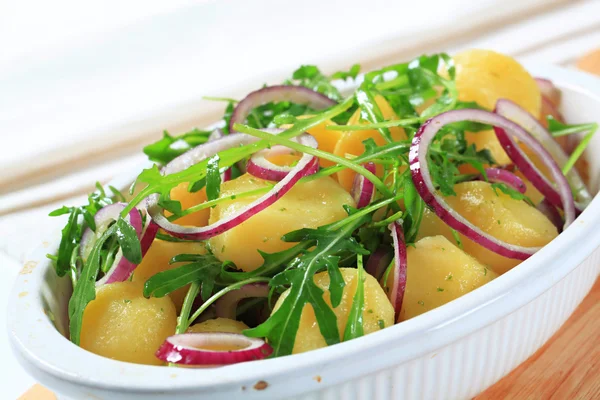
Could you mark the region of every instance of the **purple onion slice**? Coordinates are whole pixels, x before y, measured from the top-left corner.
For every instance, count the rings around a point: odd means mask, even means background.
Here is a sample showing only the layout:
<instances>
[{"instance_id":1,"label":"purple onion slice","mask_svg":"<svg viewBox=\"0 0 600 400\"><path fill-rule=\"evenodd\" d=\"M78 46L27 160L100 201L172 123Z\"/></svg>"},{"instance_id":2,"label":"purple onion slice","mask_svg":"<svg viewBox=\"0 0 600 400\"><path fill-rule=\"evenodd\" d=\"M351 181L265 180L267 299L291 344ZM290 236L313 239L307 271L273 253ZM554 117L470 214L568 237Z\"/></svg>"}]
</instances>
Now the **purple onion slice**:
<instances>
[{"instance_id":1,"label":"purple onion slice","mask_svg":"<svg viewBox=\"0 0 600 400\"><path fill-rule=\"evenodd\" d=\"M371 203L375 194L375 187L373 183L367 179L362 175L356 174L354 178L353 185L351 191L351 193L359 209L365 207ZM363 167L375 175L376 169L374 162L368 162L363 165Z\"/></svg>"},{"instance_id":2,"label":"purple onion slice","mask_svg":"<svg viewBox=\"0 0 600 400\"><path fill-rule=\"evenodd\" d=\"M156 353L156 357L163 361L173 363L191 366L195 365L199 366L204 365L219 366L263 359L269 356L273 350L263 339L251 338L238 333L205 332L203 333L189 333L174 335L167 338Z\"/></svg>"},{"instance_id":3,"label":"purple onion slice","mask_svg":"<svg viewBox=\"0 0 600 400\"><path fill-rule=\"evenodd\" d=\"M232 114L229 125L229 129L231 133L236 132L233 128L235 123L244 123L251 111L256 107L273 102L281 102L286 101L297 104L304 104L315 110L319 110L331 107L338 103L324 95L311 89L302 86L286 85L274 85L265 87L250 93L241 101L237 105Z\"/></svg>"},{"instance_id":4,"label":"purple onion slice","mask_svg":"<svg viewBox=\"0 0 600 400\"><path fill-rule=\"evenodd\" d=\"M390 229L393 242L394 252L394 263L392 271L390 271L392 278L392 283L388 290L388 297L395 310L395 319L397 322L401 309L406 286L407 276L407 252L402 225L398 222L393 222L387 227Z\"/></svg>"},{"instance_id":5,"label":"purple onion slice","mask_svg":"<svg viewBox=\"0 0 600 400\"><path fill-rule=\"evenodd\" d=\"M516 190L524 194L527 188L524 182L517 176L513 173L505 169L499 168L486 168L485 170L488 180L491 182L503 183Z\"/></svg>"},{"instance_id":6,"label":"purple onion slice","mask_svg":"<svg viewBox=\"0 0 600 400\"><path fill-rule=\"evenodd\" d=\"M251 158L250 158L246 167L246 172L258 178L271 181L280 181L286 177L293 169L293 166L283 166L277 165L267 159L267 156L271 156L285 154L292 154L293 150L281 145L275 145L269 149L265 149L253 154ZM295 137L291 141L297 141ZM314 166L318 168L318 164Z\"/></svg>"},{"instance_id":7,"label":"purple onion slice","mask_svg":"<svg viewBox=\"0 0 600 400\"><path fill-rule=\"evenodd\" d=\"M497 114L481 110L467 109L449 111L432 118L422 125L414 137L409 154L409 160L412 178L418 192L423 199L446 224L482 246L503 256L510 258L525 260L540 249L540 247L525 247L511 244L498 239L483 231L451 208L436 190L432 181L427 160L427 151L432 140L442 127L451 123L465 121L474 121L494 126L509 131L511 135L516 136L532 148L549 167L554 177L559 183L561 198L564 203L563 207L568 210L567 214L571 217L564 225L569 224L574 216L574 205L569 185L556 164L540 143L531 137L523 128L511 121ZM511 147L515 145L510 137Z\"/></svg>"},{"instance_id":8,"label":"purple onion slice","mask_svg":"<svg viewBox=\"0 0 600 400\"><path fill-rule=\"evenodd\" d=\"M126 203L116 203L105 206L95 214L94 219L96 226L96 232L92 231L89 227L84 231L80 245L80 253L83 261L86 261L97 238L109 228L110 224L118 220L121 211L126 207ZM118 282L127 281L137 266L138 265L128 260L124 257L121 249L119 249L110 268L101 279L96 282L96 286ZM150 232L144 241L143 236L142 218L138 209L134 208L129 213L126 219L132 226L135 230L138 237L142 246L142 256L146 252L156 233L155 230L153 236Z\"/></svg>"},{"instance_id":9,"label":"purple onion slice","mask_svg":"<svg viewBox=\"0 0 600 400\"><path fill-rule=\"evenodd\" d=\"M542 145L558 167L561 168L567 163L569 158L560 145L554 139L550 133L540 124L538 120L521 107L509 100L503 99L497 101L495 112L500 115L518 124ZM575 187L577 204L576 206L579 213L591 202L592 197L587 189L583 180L578 173L576 169L572 168L566 175L567 181ZM534 166L529 159L525 156L527 163L534 167L535 179L544 190L542 190L536 186L537 189L544 194L553 205L563 209L560 198L560 194L551 182ZM520 148L512 151L514 153L519 152L524 155ZM507 150L507 154L512 158ZM544 157L549 157L546 153ZM516 155L519 159L523 158ZM525 175L530 181L529 176ZM515 146L510 146L511 149Z\"/></svg>"},{"instance_id":10,"label":"purple onion slice","mask_svg":"<svg viewBox=\"0 0 600 400\"><path fill-rule=\"evenodd\" d=\"M158 205L159 195L155 194L149 196L148 203L148 210L152 218L156 224L173 236L180 238L194 240L205 240L220 234L240 224L274 203L286 193L303 177L315 172L318 167L318 158L308 154L304 154L293 169L267 193L243 209L234 214L222 219L215 223L204 227L182 226L172 223L163 215L162 210ZM298 137L298 142L317 149L317 142L311 135L304 134ZM232 136L232 134L223 139L223 140Z\"/></svg>"},{"instance_id":11,"label":"purple onion slice","mask_svg":"<svg viewBox=\"0 0 600 400\"><path fill-rule=\"evenodd\" d=\"M383 276L393 257L391 253L384 247L378 247L369 257L366 264L365 268L366 272L373 276L379 281Z\"/></svg>"}]
</instances>

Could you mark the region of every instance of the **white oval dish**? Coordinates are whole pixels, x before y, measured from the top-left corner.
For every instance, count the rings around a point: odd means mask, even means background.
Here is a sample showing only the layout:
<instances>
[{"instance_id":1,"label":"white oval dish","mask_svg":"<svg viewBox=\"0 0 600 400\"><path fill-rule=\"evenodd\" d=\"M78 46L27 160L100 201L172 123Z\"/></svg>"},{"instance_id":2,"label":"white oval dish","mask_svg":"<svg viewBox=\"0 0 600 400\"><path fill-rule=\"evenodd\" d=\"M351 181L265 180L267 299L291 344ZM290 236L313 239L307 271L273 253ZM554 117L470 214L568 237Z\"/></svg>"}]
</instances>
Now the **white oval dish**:
<instances>
[{"instance_id":1,"label":"white oval dish","mask_svg":"<svg viewBox=\"0 0 600 400\"><path fill-rule=\"evenodd\" d=\"M64 336L67 324L67 303L71 288L68 278L57 278L46 255L56 250L58 238L51 244L39 248L25 265L11 294L8 315L9 338L18 359L32 376L59 394L61 399L208 399L255 398L338 399L454 399L471 398L501 378L543 345L568 317L587 293L600 273L600 228L600 199L596 198L573 225L527 261L481 288L439 308L405 322L358 339L308 353L211 369L188 369L147 366L115 361L95 355L74 345ZM563 91L563 113L570 123L600 121L600 80L587 74L555 67L525 65L533 75L551 78ZM600 176L600 158L590 158L591 188L596 193ZM600 135L595 135L589 149L590 154L600 153Z\"/></svg>"}]
</instances>

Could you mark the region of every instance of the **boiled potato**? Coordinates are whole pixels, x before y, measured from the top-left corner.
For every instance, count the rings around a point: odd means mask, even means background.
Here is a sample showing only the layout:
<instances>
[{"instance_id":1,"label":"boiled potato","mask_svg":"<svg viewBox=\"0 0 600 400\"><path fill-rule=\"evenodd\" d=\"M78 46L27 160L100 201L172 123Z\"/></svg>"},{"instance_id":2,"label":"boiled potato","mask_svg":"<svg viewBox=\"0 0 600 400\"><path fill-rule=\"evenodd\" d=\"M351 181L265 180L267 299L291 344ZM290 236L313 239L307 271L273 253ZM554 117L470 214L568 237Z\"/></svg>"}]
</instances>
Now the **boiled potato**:
<instances>
[{"instance_id":1,"label":"boiled potato","mask_svg":"<svg viewBox=\"0 0 600 400\"><path fill-rule=\"evenodd\" d=\"M261 265L263 260L257 250L269 253L278 252L293 246L295 244L283 242L280 238L288 232L303 228L314 228L334 222L347 216L342 205L355 206L354 200L338 183L328 176L310 182L297 184L276 202L241 224L209 240L210 247L216 257L223 261L233 261L239 269L250 272ZM224 197L265 187L271 183L246 174L236 179L222 183L220 196ZM253 196L223 202L211 209L210 222L212 224L246 207L259 196Z\"/></svg>"},{"instance_id":2,"label":"boiled potato","mask_svg":"<svg viewBox=\"0 0 600 400\"><path fill-rule=\"evenodd\" d=\"M473 101L488 109L493 110L498 99L502 98L511 100L539 119L541 106L541 96L539 88L533 77L512 57L487 50L479 50L475 49L462 52L453 57L456 68L456 84L459 95L459 100L468 102ZM501 165L511 164L510 160L499 143L493 130L472 133L466 132L466 138L469 143L474 143L478 150L488 149L497 163Z\"/></svg>"},{"instance_id":3,"label":"boiled potato","mask_svg":"<svg viewBox=\"0 0 600 400\"><path fill-rule=\"evenodd\" d=\"M82 325L80 347L99 355L117 360L141 364L156 365L163 365L162 361L155 357L155 353L166 338L175 332L177 315L174 304L169 297L145 299L142 293L143 286L136 282L128 281L101 286L97 291L95 300L91 301L85 309Z\"/></svg>"},{"instance_id":4,"label":"boiled potato","mask_svg":"<svg viewBox=\"0 0 600 400\"><path fill-rule=\"evenodd\" d=\"M359 156L364 153L365 149L363 142L370 138L374 140L376 144L380 146L385 144L386 140L382 137L378 130L361 130L359 131L348 131L338 140L333 153L339 157L346 158L348 155ZM379 107L385 120L398 120L397 116L392 108L382 95L376 95L375 101ZM344 169L336 174L338 182L348 191L351 190L356 173L349 169ZM407 139L406 132L400 127L389 128L393 140L398 141ZM357 110L348 121L348 125L352 125L365 124L366 122L360 121L360 110ZM383 170L381 166L377 166L377 175L382 178Z\"/></svg>"},{"instance_id":5,"label":"boiled potato","mask_svg":"<svg viewBox=\"0 0 600 400\"><path fill-rule=\"evenodd\" d=\"M207 201L206 191L205 188L193 193L187 191L189 184L187 183L182 183L171 190L170 195L172 200L176 200L180 202L183 210L199 204L201 204ZM211 211L207 208L180 218L174 221L175 224L186 226L203 226L207 225L210 212ZM171 213L167 211L164 212L167 217L171 215Z\"/></svg>"},{"instance_id":6,"label":"boiled potato","mask_svg":"<svg viewBox=\"0 0 600 400\"><path fill-rule=\"evenodd\" d=\"M495 278L497 274L488 269L474 258L468 255L443 236L434 236L424 238L416 242L414 246L407 246L407 282L399 320L403 321L409 319L447 303L479 287Z\"/></svg>"},{"instance_id":7,"label":"boiled potato","mask_svg":"<svg viewBox=\"0 0 600 400\"><path fill-rule=\"evenodd\" d=\"M307 133L313 136L317 140L319 149L333 154L333 152L337 143L343 135L343 131L329 130L326 127L338 124L330 120L325 120L325 121L307 130ZM334 163L328 160L323 159L319 159L320 165L324 167L332 166ZM311 117L310 115L297 117L299 119L303 119Z\"/></svg>"},{"instance_id":8,"label":"boiled potato","mask_svg":"<svg viewBox=\"0 0 600 400\"><path fill-rule=\"evenodd\" d=\"M384 291L375 278L365 272L364 289L363 327L365 335L390 326L394 324L394 310ZM294 345L293 353L300 353L328 346L320 332L312 305L306 304L303 309ZM357 269L351 268L340 268L345 283L342 299L339 305L333 310L337 318L337 323L341 341L342 339L357 286ZM328 288L330 280L327 272L322 272L314 275L314 281L324 292L324 301L331 306ZM278 309L288 294L289 290L281 295L274 307L273 312Z\"/></svg>"},{"instance_id":9,"label":"boiled potato","mask_svg":"<svg viewBox=\"0 0 600 400\"><path fill-rule=\"evenodd\" d=\"M151 277L157 273L179 267L182 264L169 264L170 259L179 254L206 254L206 250L204 244L191 242L171 242L155 239L141 262L136 268L133 275L132 281L140 283L142 285ZM175 305L178 312L180 311L186 294L190 285L188 285L169 294Z\"/></svg>"},{"instance_id":10,"label":"boiled potato","mask_svg":"<svg viewBox=\"0 0 600 400\"><path fill-rule=\"evenodd\" d=\"M457 195L445 197L446 202L462 216L485 232L505 242L526 247L544 246L558 235L556 227L539 211L523 201L514 199L498 190L497 194L489 183L480 181L458 183L454 188ZM465 252L474 257L480 262L489 267L500 275L522 262L515 259L507 258L489 250L460 234L459 235ZM422 224L423 229L419 230L418 239L430 235L444 235L450 241L454 242L450 229L433 212L425 211Z\"/></svg>"},{"instance_id":11,"label":"boiled potato","mask_svg":"<svg viewBox=\"0 0 600 400\"><path fill-rule=\"evenodd\" d=\"M187 332L195 333L210 332L242 333L243 330L249 329L247 325L242 322L226 318L214 318L216 319L211 319L195 324L188 328Z\"/></svg>"}]
</instances>

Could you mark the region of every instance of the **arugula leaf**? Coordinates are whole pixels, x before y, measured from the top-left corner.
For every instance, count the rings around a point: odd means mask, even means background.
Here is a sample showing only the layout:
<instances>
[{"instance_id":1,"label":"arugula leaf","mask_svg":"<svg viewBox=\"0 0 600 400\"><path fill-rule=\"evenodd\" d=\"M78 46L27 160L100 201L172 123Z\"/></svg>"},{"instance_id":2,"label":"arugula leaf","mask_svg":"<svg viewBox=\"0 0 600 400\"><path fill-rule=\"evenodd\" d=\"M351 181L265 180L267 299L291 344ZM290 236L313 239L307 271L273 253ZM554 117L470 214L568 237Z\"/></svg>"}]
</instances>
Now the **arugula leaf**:
<instances>
[{"instance_id":1,"label":"arugula leaf","mask_svg":"<svg viewBox=\"0 0 600 400\"><path fill-rule=\"evenodd\" d=\"M273 356L291 354L295 341L295 336L299 326L300 317L305 304L309 304L313 307L320 331L328 345L338 343L340 338L335 315L323 298L323 290L316 285L313 280L314 274L328 267L329 263L337 264L339 257L335 255L343 251L351 251L357 254L367 253L352 237L352 232L365 222L369 217L364 217L352 221L336 231L331 231L323 229L303 230L302 236L311 238L317 242L315 248L300 255L291 268L276 276L271 282L290 285L289 292L280 306L265 322L255 328L244 331L246 335L254 337L266 337L274 350Z\"/></svg>"},{"instance_id":2,"label":"arugula leaf","mask_svg":"<svg viewBox=\"0 0 600 400\"><path fill-rule=\"evenodd\" d=\"M209 298L215 286L215 280L221 270L222 263L212 254L204 255L187 255L173 259L171 262L194 261L190 263L176 268L159 272L148 279L145 284L143 293L145 297L162 297L170 293L191 283L197 283L201 285L201 296L204 301Z\"/></svg>"},{"instance_id":3,"label":"arugula leaf","mask_svg":"<svg viewBox=\"0 0 600 400\"><path fill-rule=\"evenodd\" d=\"M425 205L424 201L418 193L410 175L408 173L405 177L403 185L404 200L406 209L406 215L403 216L404 220L403 226L406 231L406 241L410 243L415 241L423 216Z\"/></svg>"},{"instance_id":4,"label":"arugula leaf","mask_svg":"<svg viewBox=\"0 0 600 400\"><path fill-rule=\"evenodd\" d=\"M354 339L364 335L363 320L364 298L364 279L365 281L362 255L358 254L357 257L357 287L353 299L351 308L349 312L347 324L344 333L343 341Z\"/></svg>"},{"instance_id":5,"label":"arugula leaf","mask_svg":"<svg viewBox=\"0 0 600 400\"><path fill-rule=\"evenodd\" d=\"M521 201L522 200L535 207L534 203L532 201L529 197L522 193L516 190L501 182L493 183L492 182L491 187L498 196L498 189L505 194L509 195L513 199Z\"/></svg>"},{"instance_id":6,"label":"arugula leaf","mask_svg":"<svg viewBox=\"0 0 600 400\"><path fill-rule=\"evenodd\" d=\"M165 130L161 139L156 142L144 147L143 151L149 158L152 161L158 162L164 165L171 161L178 156L195 147L208 141L208 138L212 131L205 131L194 129L178 136L172 136Z\"/></svg>"},{"instance_id":7,"label":"arugula leaf","mask_svg":"<svg viewBox=\"0 0 600 400\"><path fill-rule=\"evenodd\" d=\"M103 244L116 232L117 224L113 224L97 239L96 244L92 249L85 263L72 295L69 301L68 310L69 318L70 338L73 343L79 346L84 311L88 303L95 299L95 286L96 280L100 267L100 254Z\"/></svg>"},{"instance_id":8,"label":"arugula leaf","mask_svg":"<svg viewBox=\"0 0 600 400\"><path fill-rule=\"evenodd\" d=\"M218 154L209 159L208 161L206 173L206 192L208 201L214 200L218 198L220 194L221 177L220 173L219 164L220 159Z\"/></svg>"},{"instance_id":9,"label":"arugula leaf","mask_svg":"<svg viewBox=\"0 0 600 400\"><path fill-rule=\"evenodd\" d=\"M128 223L124 218L119 218L116 223L116 236L120 247L126 259L135 264L141 263L142 259L142 254L140 242L137 233L130 223Z\"/></svg>"},{"instance_id":10,"label":"arugula leaf","mask_svg":"<svg viewBox=\"0 0 600 400\"><path fill-rule=\"evenodd\" d=\"M357 89L355 93L355 98L360 108L360 114L362 119L371 123L375 123L384 122L384 118L380 109L375 100L373 93L369 90L361 86L361 88ZM393 142L389 128L379 128L378 130L384 139L389 143Z\"/></svg>"},{"instance_id":11,"label":"arugula leaf","mask_svg":"<svg viewBox=\"0 0 600 400\"><path fill-rule=\"evenodd\" d=\"M338 79L345 80L349 78L354 79L356 79L358 75L360 72L361 67L359 64L355 64L351 66L351 68L347 71L339 71L331 75L331 79Z\"/></svg>"},{"instance_id":12,"label":"arugula leaf","mask_svg":"<svg viewBox=\"0 0 600 400\"><path fill-rule=\"evenodd\" d=\"M56 258L53 260L57 275L61 277L71 270L71 261L76 248L80 242L86 226L95 231L96 228L94 220L94 216L99 210L105 206L113 203L112 198L107 195L101 185L96 183L97 190L88 196L88 204L83 206L73 207L69 207L63 206L49 213L49 216L59 216L69 214L67 222L61 233L61 240Z\"/></svg>"},{"instance_id":13,"label":"arugula leaf","mask_svg":"<svg viewBox=\"0 0 600 400\"><path fill-rule=\"evenodd\" d=\"M341 101L342 97L338 89L331 83L331 79L325 75L314 65L303 65L293 72L292 79L284 82L286 84L291 84L304 86L323 94L332 99L337 101Z\"/></svg>"}]
</instances>

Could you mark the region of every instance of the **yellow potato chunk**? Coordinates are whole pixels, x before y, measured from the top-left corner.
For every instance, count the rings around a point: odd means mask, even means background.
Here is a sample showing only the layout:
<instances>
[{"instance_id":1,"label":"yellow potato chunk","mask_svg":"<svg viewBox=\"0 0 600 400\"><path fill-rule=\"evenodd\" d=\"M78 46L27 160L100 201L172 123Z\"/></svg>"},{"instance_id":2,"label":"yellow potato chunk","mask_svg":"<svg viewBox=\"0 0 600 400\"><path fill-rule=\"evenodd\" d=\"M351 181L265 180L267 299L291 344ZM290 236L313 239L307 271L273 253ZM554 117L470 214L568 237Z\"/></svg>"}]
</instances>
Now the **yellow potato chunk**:
<instances>
[{"instance_id":1,"label":"yellow potato chunk","mask_svg":"<svg viewBox=\"0 0 600 400\"><path fill-rule=\"evenodd\" d=\"M252 271L261 265L263 260L257 250L269 253L278 252L293 246L293 243L282 242L281 237L286 233L303 228L314 228L334 222L347 216L342 205L355 206L354 200L338 183L328 176L305 183L298 183L275 203L239 225L209 240L210 248L219 260L234 262L237 267L245 271ZM224 197L266 187L271 183L246 174L236 179L223 183L221 187L221 196ZM259 196L241 198L221 203L211 209L210 224L214 223L245 208Z\"/></svg>"},{"instance_id":2,"label":"yellow potato chunk","mask_svg":"<svg viewBox=\"0 0 600 400\"><path fill-rule=\"evenodd\" d=\"M458 183L454 188L457 195L445 197L446 202L462 216L485 232L505 242L526 247L544 246L558 235L557 229L541 212L522 201L514 199L498 190L497 194L489 183L480 181ZM462 235L459 235L465 252L476 258L481 263L493 269L496 273L502 274L517 265L522 261L504 257L487 249ZM419 231L418 238L438 234L443 235L454 243L450 228L432 212L425 212L422 224L423 229Z\"/></svg>"},{"instance_id":3,"label":"yellow potato chunk","mask_svg":"<svg viewBox=\"0 0 600 400\"><path fill-rule=\"evenodd\" d=\"M307 130L307 133L313 136L317 140L319 149L330 153L333 152L337 143L343 135L343 131L329 130L328 131L327 126L337 125L336 123L330 120L326 120L318 125ZM332 166L334 163L328 160L323 159L319 159L321 167L325 167ZM311 117L310 115L297 117L299 119L303 119Z\"/></svg>"},{"instance_id":4,"label":"yellow potato chunk","mask_svg":"<svg viewBox=\"0 0 600 400\"><path fill-rule=\"evenodd\" d=\"M443 236L434 236L424 238L416 242L414 246L407 246L407 282L401 312L399 316L400 322L409 319L447 303L479 287L495 278L497 274L488 269L474 258L468 255Z\"/></svg>"},{"instance_id":5,"label":"yellow potato chunk","mask_svg":"<svg viewBox=\"0 0 600 400\"><path fill-rule=\"evenodd\" d=\"M174 334L177 317L175 307L169 297L147 299L143 297L141 284L127 281L105 285L97 290L96 299L89 303L85 310L83 320L80 347L99 355L117 360L141 364L156 365L163 365L162 361L155 357L155 353L167 337Z\"/></svg>"},{"instance_id":6,"label":"yellow potato chunk","mask_svg":"<svg viewBox=\"0 0 600 400\"><path fill-rule=\"evenodd\" d=\"M491 51L474 49L462 52L453 57L456 68L456 84L460 101L474 101L489 110L493 110L498 99L502 98L512 100L537 118L539 117L541 108L541 96L539 88L533 77L512 57ZM478 150L488 149L497 163L503 165L512 163L498 141L494 132L491 130L473 133L466 132L466 138L469 143L474 143Z\"/></svg>"},{"instance_id":7,"label":"yellow potato chunk","mask_svg":"<svg viewBox=\"0 0 600 400\"><path fill-rule=\"evenodd\" d=\"M348 131L338 140L333 153L340 157L347 158L348 155L359 156L364 153L365 149L363 142L368 139L373 139L378 146L384 145L386 141L381 135L378 130L361 130L357 131ZM377 95L374 100L379 107L385 120L398 120L397 116L392 108L382 95ZM349 169L345 169L336 173L338 182L348 191L351 190L354 178L356 173ZM400 127L389 128L393 141L407 140L406 132ZM366 124L367 122L360 121L360 108L351 117L348 122L348 125ZM377 165L377 175L382 178L383 172L383 168Z\"/></svg>"},{"instance_id":8,"label":"yellow potato chunk","mask_svg":"<svg viewBox=\"0 0 600 400\"><path fill-rule=\"evenodd\" d=\"M180 202L183 210L202 203L206 202L207 198L205 188L193 193L187 191L189 183L182 183L171 190L170 195L172 200L176 200ZM207 208L185 216L174 221L174 223L184 226L206 226L208 221L210 210ZM164 212L167 217L171 215L171 213L167 211Z\"/></svg>"},{"instance_id":9,"label":"yellow potato chunk","mask_svg":"<svg viewBox=\"0 0 600 400\"><path fill-rule=\"evenodd\" d=\"M365 335L390 326L394 324L394 310L387 296L375 278L365 272L364 287L363 327ZM298 330L296 335L293 352L294 354L308 351L328 346L320 332L312 305L306 304L303 309ZM357 268L340 268L345 283L341 303L333 310L337 318L338 330L340 334L340 340L342 340L357 287ZM314 281L317 286L324 290L324 300L331 307L330 297L328 289L330 280L327 272L322 272L314 275ZM273 309L273 313L279 308L288 294L289 290L281 295Z\"/></svg>"},{"instance_id":10,"label":"yellow potato chunk","mask_svg":"<svg viewBox=\"0 0 600 400\"><path fill-rule=\"evenodd\" d=\"M169 264L169 261L175 256L179 254L206 254L206 250L203 243L186 242L171 242L155 239L141 262L136 268L133 275L132 281L143 285L149 278L158 273L164 271L179 267L182 264ZM190 285L188 285L169 294L175 305L178 312L180 311L186 294Z\"/></svg>"},{"instance_id":11,"label":"yellow potato chunk","mask_svg":"<svg viewBox=\"0 0 600 400\"><path fill-rule=\"evenodd\" d=\"M242 322L226 318L214 318L216 319L211 319L195 324L188 328L187 332L195 333L210 332L242 333L243 330L249 329L247 325Z\"/></svg>"}]
</instances>

